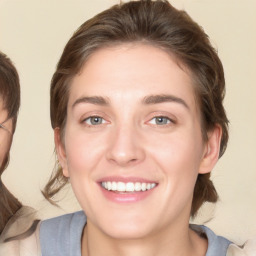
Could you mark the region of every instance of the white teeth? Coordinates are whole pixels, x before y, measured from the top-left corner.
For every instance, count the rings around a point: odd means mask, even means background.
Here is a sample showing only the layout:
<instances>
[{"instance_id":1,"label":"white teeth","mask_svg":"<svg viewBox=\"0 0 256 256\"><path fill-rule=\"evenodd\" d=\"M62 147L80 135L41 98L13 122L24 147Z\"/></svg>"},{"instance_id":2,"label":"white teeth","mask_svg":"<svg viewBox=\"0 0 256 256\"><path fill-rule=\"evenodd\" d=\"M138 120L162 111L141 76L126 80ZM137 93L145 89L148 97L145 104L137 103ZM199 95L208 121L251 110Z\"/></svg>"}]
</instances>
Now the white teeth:
<instances>
[{"instance_id":1,"label":"white teeth","mask_svg":"<svg viewBox=\"0 0 256 256\"><path fill-rule=\"evenodd\" d=\"M126 184L122 182L117 182L117 191L121 192L125 192L126 190Z\"/></svg>"},{"instance_id":2,"label":"white teeth","mask_svg":"<svg viewBox=\"0 0 256 256\"><path fill-rule=\"evenodd\" d=\"M135 191L141 191L141 183L137 182L135 184Z\"/></svg>"},{"instance_id":3,"label":"white teeth","mask_svg":"<svg viewBox=\"0 0 256 256\"><path fill-rule=\"evenodd\" d=\"M130 182L126 183L122 182L116 182L106 181L108 182L103 182L102 181L101 186L107 190L111 191L126 192L137 192L144 191L152 189L156 186L156 183L148 183L142 182L144 183L138 182L134 182L136 183Z\"/></svg>"},{"instance_id":4,"label":"white teeth","mask_svg":"<svg viewBox=\"0 0 256 256\"><path fill-rule=\"evenodd\" d=\"M112 189L112 185L110 181L108 181L107 184L107 189L110 190Z\"/></svg>"},{"instance_id":5,"label":"white teeth","mask_svg":"<svg viewBox=\"0 0 256 256\"><path fill-rule=\"evenodd\" d=\"M126 185L126 191L129 192L133 192L134 190L134 183L130 182L129 181Z\"/></svg>"},{"instance_id":6,"label":"white teeth","mask_svg":"<svg viewBox=\"0 0 256 256\"><path fill-rule=\"evenodd\" d=\"M112 182L111 185L111 189L112 191L116 191L117 190L117 186L116 182Z\"/></svg>"},{"instance_id":7,"label":"white teeth","mask_svg":"<svg viewBox=\"0 0 256 256\"><path fill-rule=\"evenodd\" d=\"M155 187L157 185L155 183L151 183L151 189Z\"/></svg>"}]
</instances>

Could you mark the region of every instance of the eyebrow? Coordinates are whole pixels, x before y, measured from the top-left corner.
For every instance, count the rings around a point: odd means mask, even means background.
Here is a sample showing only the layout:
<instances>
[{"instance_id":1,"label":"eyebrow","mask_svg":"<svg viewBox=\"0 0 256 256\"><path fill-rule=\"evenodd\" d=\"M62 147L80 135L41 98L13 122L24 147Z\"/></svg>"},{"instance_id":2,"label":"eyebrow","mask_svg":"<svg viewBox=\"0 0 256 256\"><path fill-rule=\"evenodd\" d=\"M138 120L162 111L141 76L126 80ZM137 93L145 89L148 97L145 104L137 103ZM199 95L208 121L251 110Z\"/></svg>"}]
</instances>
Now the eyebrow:
<instances>
[{"instance_id":1,"label":"eyebrow","mask_svg":"<svg viewBox=\"0 0 256 256\"><path fill-rule=\"evenodd\" d=\"M167 102L171 102L178 103L182 105L188 109L189 109L189 107L187 103L181 98L177 97L173 95L170 95L163 94L159 95L153 95L147 96L142 100L143 104L149 105L154 104L158 104Z\"/></svg>"},{"instance_id":2,"label":"eyebrow","mask_svg":"<svg viewBox=\"0 0 256 256\"><path fill-rule=\"evenodd\" d=\"M150 95L143 98L142 103L146 105L161 104L159 103L171 102L178 103L189 109L189 107L187 103L182 99L173 95L170 95L162 94L160 95ZM79 98L72 104L72 108L81 103L86 103L104 106L108 106L110 104L108 99L100 96L86 96L84 97Z\"/></svg>"},{"instance_id":3,"label":"eyebrow","mask_svg":"<svg viewBox=\"0 0 256 256\"><path fill-rule=\"evenodd\" d=\"M77 105L81 103L88 103L97 105L101 105L104 106L109 105L109 103L107 99L103 97L99 96L89 96L91 97L85 96L87 97L82 97L77 99L72 105L72 109L73 108Z\"/></svg>"}]
</instances>

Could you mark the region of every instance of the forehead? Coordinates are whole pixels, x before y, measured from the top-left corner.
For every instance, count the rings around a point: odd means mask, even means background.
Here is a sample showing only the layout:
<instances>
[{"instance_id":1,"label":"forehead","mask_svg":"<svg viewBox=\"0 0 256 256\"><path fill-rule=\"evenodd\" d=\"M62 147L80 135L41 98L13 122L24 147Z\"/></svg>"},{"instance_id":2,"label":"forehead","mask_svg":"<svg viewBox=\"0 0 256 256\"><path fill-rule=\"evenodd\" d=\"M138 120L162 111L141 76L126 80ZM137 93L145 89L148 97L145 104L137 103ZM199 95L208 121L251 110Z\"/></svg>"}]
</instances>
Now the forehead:
<instances>
[{"instance_id":1,"label":"forehead","mask_svg":"<svg viewBox=\"0 0 256 256\"><path fill-rule=\"evenodd\" d=\"M124 95L128 98L129 94L133 100L140 97L144 97L146 93L151 94L171 94L186 99L191 104L195 104L194 95L194 89L190 73L186 68L179 64L176 58L171 54L166 51L152 45L138 44L124 44L100 49L93 53L84 65L79 74L74 77L71 84L70 96L69 103L73 102L77 97L81 97L81 93L85 96L96 96L98 95L107 97L112 95L123 97Z\"/></svg>"}]
</instances>

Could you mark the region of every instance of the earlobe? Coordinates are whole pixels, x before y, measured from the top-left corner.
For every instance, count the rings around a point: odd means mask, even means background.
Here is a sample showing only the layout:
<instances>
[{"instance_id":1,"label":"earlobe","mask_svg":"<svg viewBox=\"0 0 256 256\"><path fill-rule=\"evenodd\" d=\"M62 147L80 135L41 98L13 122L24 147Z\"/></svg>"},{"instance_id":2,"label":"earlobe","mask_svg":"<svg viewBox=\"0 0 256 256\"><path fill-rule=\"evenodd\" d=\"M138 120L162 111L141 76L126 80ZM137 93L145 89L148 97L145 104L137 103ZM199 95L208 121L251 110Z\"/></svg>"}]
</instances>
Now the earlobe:
<instances>
[{"instance_id":1,"label":"earlobe","mask_svg":"<svg viewBox=\"0 0 256 256\"><path fill-rule=\"evenodd\" d=\"M61 165L63 174L65 177L69 177L69 175L67 165L67 159L66 155L65 148L61 139L60 129L58 127L54 129L54 134L55 148L59 163Z\"/></svg>"},{"instance_id":2,"label":"earlobe","mask_svg":"<svg viewBox=\"0 0 256 256\"><path fill-rule=\"evenodd\" d=\"M213 130L211 130L208 134L208 140L206 143L204 153L200 166L199 173L202 174L208 173L211 172L217 162L219 157L220 147L221 138L222 134L222 130L220 125L216 125Z\"/></svg>"}]
</instances>

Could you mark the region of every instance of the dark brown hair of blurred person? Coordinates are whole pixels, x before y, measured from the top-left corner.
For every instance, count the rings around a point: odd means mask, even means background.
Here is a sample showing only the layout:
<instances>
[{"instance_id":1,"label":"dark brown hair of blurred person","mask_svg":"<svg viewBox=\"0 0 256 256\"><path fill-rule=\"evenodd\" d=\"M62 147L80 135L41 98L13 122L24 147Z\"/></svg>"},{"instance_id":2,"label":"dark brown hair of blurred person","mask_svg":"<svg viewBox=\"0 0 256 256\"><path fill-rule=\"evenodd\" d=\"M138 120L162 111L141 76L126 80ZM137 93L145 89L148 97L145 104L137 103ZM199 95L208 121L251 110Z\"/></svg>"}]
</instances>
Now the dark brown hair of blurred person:
<instances>
[{"instance_id":1,"label":"dark brown hair of blurred person","mask_svg":"<svg viewBox=\"0 0 256 256\"><path fill-rule=\"evenodd\" d=\"M20 105L20 88L19 77L16 69L9 58L4 54L0 52L0 98L2 102L4 111L6 109L8 114L7 119L12 119L12 129L9 135L11 137L10 144L12 141L12 137L14 133L16 126L17 118ZM3 183L1 177L8 164L9 160L9 149L3 157L3 159L0 159L0 221L0 233L2 232L8 220L23 206L14 195L12 195ZM6 121L5 119L0 121Z\"/></svg>"}]
</instances>

